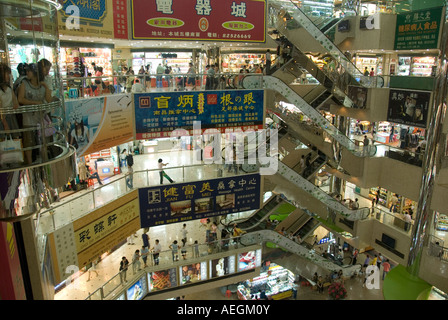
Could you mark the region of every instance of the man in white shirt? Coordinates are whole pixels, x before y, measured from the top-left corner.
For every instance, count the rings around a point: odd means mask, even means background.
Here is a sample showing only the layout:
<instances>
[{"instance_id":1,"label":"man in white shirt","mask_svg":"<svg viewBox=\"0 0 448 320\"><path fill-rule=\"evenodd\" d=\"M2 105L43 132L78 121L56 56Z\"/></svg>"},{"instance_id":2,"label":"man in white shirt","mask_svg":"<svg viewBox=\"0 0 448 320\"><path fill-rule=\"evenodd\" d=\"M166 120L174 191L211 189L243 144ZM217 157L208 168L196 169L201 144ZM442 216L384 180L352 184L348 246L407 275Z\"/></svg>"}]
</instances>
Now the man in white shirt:
<instances>
[{"instance_id":1,"label":"man in white shirt","mask_svg":"<svg viewBox=\"0 0 448 320\"><path fill-rule=\"evenodd\" d=\"M157 265L159 264L159 255L161 251L161 246L158 239L156 240L155 241L155 245L153 247L153 252L154 264Z\"/></svg>"},{"instance_id":2,"label":"man in white shirt","mask_svg":"<svg viewBox=\"0 0 448 320\"><path fill-rule=\"evenodd\" d=\"M145 92L145 89L143 85L141 84L139 79L136 79L134 84L132 85L131 92L134 93L141 93Z\"/></svg>"}]
</instances>

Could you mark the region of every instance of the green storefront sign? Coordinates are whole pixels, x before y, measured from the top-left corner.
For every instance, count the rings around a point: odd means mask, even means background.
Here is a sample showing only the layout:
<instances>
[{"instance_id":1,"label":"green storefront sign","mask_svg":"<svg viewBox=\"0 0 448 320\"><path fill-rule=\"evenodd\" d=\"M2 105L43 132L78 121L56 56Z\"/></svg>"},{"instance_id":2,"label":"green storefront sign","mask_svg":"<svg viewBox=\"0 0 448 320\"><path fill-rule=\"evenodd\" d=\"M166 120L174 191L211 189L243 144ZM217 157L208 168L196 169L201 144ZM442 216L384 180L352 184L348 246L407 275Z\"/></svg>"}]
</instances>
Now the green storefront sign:
<instances>
[{"instance_id":1,"label":"green storefront sign","mask_svg":"<svg viewBox=\"0 0 448 320\"><path fill-rule=\"evenodd\" d=\"M444 8L441 7L422 10L414 11L397 15L397 19L395 41L395 50L427 49L434 49L438 48L438 43L441 19Z\"/></svg>"}]
</instances>

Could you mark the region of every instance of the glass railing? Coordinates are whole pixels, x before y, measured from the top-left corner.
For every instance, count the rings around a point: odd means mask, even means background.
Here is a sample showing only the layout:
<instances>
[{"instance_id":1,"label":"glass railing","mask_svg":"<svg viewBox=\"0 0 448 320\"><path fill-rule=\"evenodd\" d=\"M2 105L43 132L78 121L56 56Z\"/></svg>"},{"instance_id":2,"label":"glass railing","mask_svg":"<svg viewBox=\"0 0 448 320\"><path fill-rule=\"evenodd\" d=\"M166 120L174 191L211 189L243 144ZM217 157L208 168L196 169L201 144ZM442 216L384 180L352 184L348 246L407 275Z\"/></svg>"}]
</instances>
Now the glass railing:
<instances>
[{"instance_id":1,"label":"glass railing","mask_svg":"<svg viewBox=\"0 0 448 320\"><path fill-rule=\"evenodd\" d=\"M217 73L211 77L205 73L197 73L193 75L177 73L169 74L146 74L124 75L116 75L96 77L68 77L63 79L65 100L107 95L119 93L136 93L166 91L214 90L223 90L242 89L242 79L246 73ZM255 69L250 71L255 73Z\"/></svg>"},{"instance_id":2,"label":"glass railing","mask_svg":"<svg viewBox=\"0 0 448 320\"><path fill-rule=\"evenodd\" d=\"M59 158L68 152L69 148L65 134L65 124L63 120L62 101L54 101L54 102L37 105L32 105L20 106L16 109L3 107L0 111L0 116L6 119L8 126L1 125L0 136L2 140L2 148L0 148L0 170L6 170L29 167L42 164ZM23 122L27 121L26 125L19 126L19 117L23 118Z\"/></svg>"},{"instance_id":3,"label":"glass railing","mask_svg":"<svg viewBox=\"0 0 448 320\"><path fill-rule=\"evenodd\" d=\"M382 223L389 226L404 232L410 235L414 222L406 222L403 215L399 213L395 213L386 211L376 207L374 207L371 212L371 216Z\"/></svg>"},{"instance_id":4,"label":"glass railing","mask_svg":"<svg viewBox=\"0 0 448 320\"><path fill-rule=\"evenodd\" d=\"M112 181L103 184L90 191L84 192L79 196L72 198L68 201L50 208L39 213L38 218L39 223L36 227L36 234L41 235L50 233L76 220L101 207L121 197L131 191L135 189L159 185L159 169L152 169L143 171L135 171L133 174L133 189L129 188L126 182L128 175L126 174ZM207 177L207 179L218 178L218 170L223 165L215 164L208 165L205 170L203 164L189 166L173 167L164 168L164 172L169 176L176 177L176 182L184 182L199 181ZM241 176L246 175L245 171L236 173L232 172L232 176Z\"/></svg>"},{"instance_id":5,"label":"glass railing","mask_svg":"<svg viewBox=\"0 0 448 320\"><path fill-rule=\"evenodd\" d=\"M90 294L86 296L85 300L104 300L109 298L112 293L116 293L125 290L128 285L132 284L146 274L154 270L158 270L165 266L167 268L172 268L176 263L181 267L181 263L192 264L196 262L203 261L205 257L212 257L217 254L224 252L231 254L231 251L248 246L258 245L261 243L252 243L248 245L243 244L240 240L241 237L233 237L196 245L186 245L185 247L179 246L176 262L173 256L172 250L162 250L157 258L154 257L154 253L151 247L147 262L148 266L144 269L142 262L141 265L142 270L134 273L132 263L130 263L126 272L126 282L122 280L122 271L115 274L100 287ZM182 249L185 249L185 259L182 255ZM182 287L177 288L182 290Z\"/></svg>"}]
</instances>

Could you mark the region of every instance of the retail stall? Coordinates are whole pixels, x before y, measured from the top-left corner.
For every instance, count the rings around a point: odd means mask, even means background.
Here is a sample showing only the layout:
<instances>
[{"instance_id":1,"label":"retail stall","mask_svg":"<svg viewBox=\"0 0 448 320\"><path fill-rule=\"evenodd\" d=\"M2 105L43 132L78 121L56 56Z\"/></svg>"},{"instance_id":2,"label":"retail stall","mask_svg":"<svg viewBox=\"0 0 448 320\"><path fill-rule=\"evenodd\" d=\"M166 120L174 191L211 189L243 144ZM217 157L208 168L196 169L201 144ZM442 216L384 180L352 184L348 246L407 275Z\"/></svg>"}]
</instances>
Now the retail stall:
<instances>
[{"instance_id":1,"label":"retail stall","mask_svg":"<svg viewBox=\"0 0 448 320\"><path fill-rule=\"evenodd\" d=\"M439 231L448 231L448 216L445 214L438 213L437 216L436 229Z\"/></svg>"},{"instance_id":2,"label":"retail stall","mask_svg":"<svg viewBox=\"0 0 448 320\"><path fill-rule=\"evenodd\" d=\"M245 67L251 68L255 65L259 64L261 65L265 63L265 54L222 54L222 72L238 73ZM276 58L272 55L272 61Z\"/></svg>"},{"instance_id":3,"label":"retail stall","mask_svg":"<svg viewBox=\"0 0 448 320\"><path fill-rule=\"evenodd\" d=\"M53 48L45 46L40 46L37 44L32 43L28 44L17 44L11 43L8 45L10 61L10 65L14 81L18 76L17 68L20 63L36 63L40 60L44 58L52 62L54 61ZM53 69L50 70L50 75L53 75Z\"/></svg>"},{"instance_id":4,"label":"retail stall","mask_svg":"<svg viewBox=\"0 0 448 320\"><path fill-rule=\"evenodd\" d=\"M96 167L100 180L114 175L119 172L119 167L117 150L116 146L108 149L103 150L85 156L85 163L92 169Z\"/></svg>"},{"instance_id":5,"label":"retail stall","mask_svg":"<svg viewBox=\"0 0 448 320\"><path fill-rule=\"evenodd\" d=\"M421 56L417 57L409 56L399 56L398 61L398 75L403 76L417 76L428 77L433 76L433 70L436 61L436 57L432 56Z\"/></svg>"},{"instance_id":6,"label":"retail stall","mask_svg":"<svg viewBox=\"0 0 448 320\"><path fill-rule=\"evenodd\" d=\"M372 68L373 68L375 76L378 75L382 75L383 73L383 57L381 56L357 56L355 62L356 60L356 67L362 72L364 72L365 68L370 72Z\"/></svg>"},{"instance_id":7,"label":"retail stall","mask_svg":"<svg viewBox=\"0 0 448 320\"><path fill-rule=\"evenodd\" d=\"M112 53L110 48L94 48L72 47L61 47L61 52L60 56L61 62L61 73L63 77L76 75L79 76L87 76L87 73L91 73L93 77L95 73L92 64L93 62L96 67L103 67L103 76L108 76L113 74L112 65ZM82 63L87 70L81 70L80 65Z\"/></svg>"},{"instance_id":8,"label":"retail stall","mask_svg":"<svg viewBox=\"0 0 448 320\"><path fill-rule=\"evenodd\" d=\"M278 265L271 263L268 267L268 271L260 273L260 276L244 282L239 285L237 293L240 300L260 300L260 294L264 292L267 299L279 300L291 297L293 294L295 276L292 272Z\"/></svg>"},{"instance_id":9,"label":"retail stall","mask_svg":"<svg viewBox=\"0 0 448 320\"><path fill-rule=\"evenodd\" d=\"M161 52L132 52L132 67L136 75L142 66L145 68L149 65L149 70L151 74L156 74L157 68L159 64L163 65L167 65L173 68L173 73L187 73L189 67L189 63L192 61L192 52ZM177 67L180 70L176 70Z\"/></svg>"}]
</instances>

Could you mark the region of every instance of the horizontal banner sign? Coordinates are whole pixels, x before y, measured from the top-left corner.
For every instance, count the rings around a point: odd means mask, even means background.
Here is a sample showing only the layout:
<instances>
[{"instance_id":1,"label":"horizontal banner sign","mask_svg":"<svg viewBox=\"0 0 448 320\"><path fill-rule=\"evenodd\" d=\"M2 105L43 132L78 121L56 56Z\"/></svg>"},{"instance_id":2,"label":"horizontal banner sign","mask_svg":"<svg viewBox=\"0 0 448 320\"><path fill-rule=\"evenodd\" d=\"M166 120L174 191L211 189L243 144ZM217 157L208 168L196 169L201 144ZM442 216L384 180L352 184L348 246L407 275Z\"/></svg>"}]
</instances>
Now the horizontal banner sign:
<instances>
[{"instance_id":1,"label":"horizontal banner sign","mask_svg":"<svg viewBox=\"0 0 448 320\"><path fill-rule=\"evenodd\" d=\"M135 94L135 109L136 139L147 139L169 137L175 129L184 129L192 133L194 122L200 121L201 130L215 128L224 133L227 128L240 128L245 131L249 129L257 130L263 128L263 118L264 96L263 90L232 90L228 91L200 91L178 92L160 92Z\"/></svg>"},{"instance_id":2,"label":"horizontal banner sign","mask_svg":"<svg viewBox=\"0 0 448 320\"><path fill-rule=\"evenodd\" d=\"M261 196L261 178L259 174L248 174L250 175L221 178L204 181L164 185L153 187L139 189L139 195L141 226L142 228L191 220L201 219L221 215L259 209Z\"/></svg>"},{"instance_id":3,"label":"horizontal banner sign","mask_svg":"<svg viewBox=\"0 0 448 320\"><path fill-rule=\"evenodd\" d=\"M132 10L132 35L133 39L153 40L158 39L195 40L258 42L265 42L265 24L266 0L247 0L243 1L225 0L151 0L133 0L131 4Z\"/></svg>"}]
</instances>

